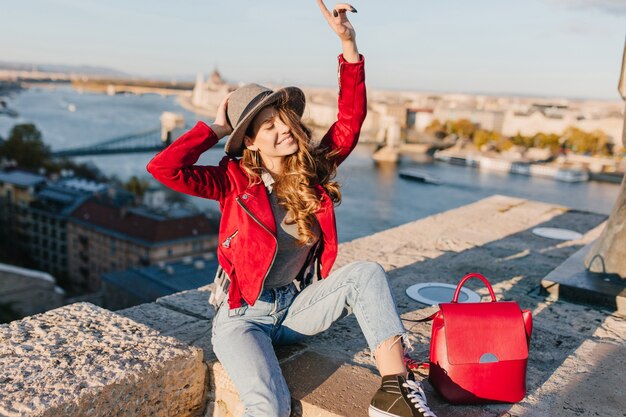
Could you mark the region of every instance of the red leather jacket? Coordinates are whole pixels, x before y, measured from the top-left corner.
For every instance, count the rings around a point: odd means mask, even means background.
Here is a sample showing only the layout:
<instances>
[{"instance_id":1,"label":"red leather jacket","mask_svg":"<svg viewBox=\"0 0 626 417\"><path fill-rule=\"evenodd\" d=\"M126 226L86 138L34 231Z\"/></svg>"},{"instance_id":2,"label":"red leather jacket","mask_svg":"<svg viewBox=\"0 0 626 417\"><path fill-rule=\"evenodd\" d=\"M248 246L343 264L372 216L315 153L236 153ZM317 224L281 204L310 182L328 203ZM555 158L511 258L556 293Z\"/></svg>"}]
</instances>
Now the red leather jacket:
<instances>
[{"instance_id":1,"label":"red leather jacket","mask_svg":"<svg viewBox=\"0 0 626 417\"><path fill-rule=\"evenodd\" d=\"M217 253L219 263L231 280L228 292L228 302L231 309L242 306L242 299L250 305L254 305L262 289L265 278L273 263L277 249L276 224L264 183L249 186L249 178L240 167L240 160L226 155L217 166L203 166L195 165L201 154L216 144L219 140L209 126L199 121L193 128L154 157L147 166L147 170L160 182L177 191L196 196L217 200L222 212ZM339 149L338 163L342 162L356 146L367 108L363 57L358 63L348 63L339 55L339 82L338 119L330 128L323 138L321 143L332 149ZM322 233L319 257L321 278L327 278L337 256L337 234L333 204L323 187L317 185L317 189L321 199L321 208L315 213Z\"/></svg>"}]
</instances>

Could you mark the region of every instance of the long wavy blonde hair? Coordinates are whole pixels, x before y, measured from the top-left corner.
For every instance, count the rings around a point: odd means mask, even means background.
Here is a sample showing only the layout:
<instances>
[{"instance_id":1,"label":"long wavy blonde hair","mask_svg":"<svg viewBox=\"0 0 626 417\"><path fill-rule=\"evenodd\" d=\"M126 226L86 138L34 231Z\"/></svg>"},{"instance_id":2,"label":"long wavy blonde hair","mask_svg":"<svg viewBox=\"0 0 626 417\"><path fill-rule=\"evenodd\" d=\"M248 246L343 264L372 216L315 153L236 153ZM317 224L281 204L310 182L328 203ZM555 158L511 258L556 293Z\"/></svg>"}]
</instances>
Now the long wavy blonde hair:
<instances>
[{"instance_id":1,"label":"long wavy blonde hair","mask_svg":"<svg viewBox=\"0 0 626 417\"><path fill-rule=\"evenodd\" d=\"M320 184L326 191L335 205L340 205L341 199L340 184L334 180L337 168L336 158L338 151L333 151L323 146L312 147L312 131L303 124L299 115L287 105L286 95L275 107L277 111L277 116L290 128L291 134L298 144L298 151L284 158L282 174L274 181L273 190L276 194L279 205L285 209L287 213L285 223L290 224L297 224L299 235L298 243L302 245L311 244L316 237L313 232L313 228L315 220L314 213L320 208L321 198L313 187ZM242 169L249 175L251 185L261 183L261 174L264 168L259 152L244 148L241 164ZM251 123L246 135L250 137L256 136Z\"/></svg>"}]
</instances>

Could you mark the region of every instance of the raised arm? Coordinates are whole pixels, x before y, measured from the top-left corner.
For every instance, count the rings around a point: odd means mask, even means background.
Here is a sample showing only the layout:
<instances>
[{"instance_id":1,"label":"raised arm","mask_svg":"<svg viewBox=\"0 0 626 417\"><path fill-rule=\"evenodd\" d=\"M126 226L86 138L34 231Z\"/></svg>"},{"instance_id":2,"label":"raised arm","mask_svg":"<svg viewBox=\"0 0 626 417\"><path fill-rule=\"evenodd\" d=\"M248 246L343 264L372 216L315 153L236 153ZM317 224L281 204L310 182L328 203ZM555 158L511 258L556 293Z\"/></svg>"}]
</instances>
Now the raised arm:
<instances>
[{"instance_id":1,"label":"raised arm","mask_svg":"<svg viewBox=\"0 0 626 417\"><path fill-rule=\"evenodd\" d=\"M333 31L338 35L342 43L343 55L347 62L351 63L355 63L359 61L360 57L356 43L356 33L354 28L346 16L347 10L357 14L357 10L349 4L345 3L340 3L335 5L332 14L326 7L323 0L316 0L319 7L324 17Z\"/></svg>"},{"instance_id":2,"label":"raised arm","mask_svg":"<svg viewBox=\"0 0 626 417\"><path fill-rule=\"evenodd\" d=\"M337 159L338 164L344 161L357 144L363 122L366 116L367 108L364 68L364 58L359 54L356 42L356 34L354 28L346 16L347 11L358 12L351 5L344 3L335 5L332 14L327 8L322 0L317 0L318 5L329 25L341 40L343 54L339 56L339 65L338 74L339 80L338 113L337 120L322 139L321 144L333 150L340 150Z\"/></svg>"},{"instance_id":3,"label":"raised arm","mask_svg":"<svg viewBox=\"0 0 626 417\"><path fill-rule=\"evenodd\" d=\"M226 120L225 112L229 95L219 105L215 122L210 126L200 121L190 130L154 157L147 165L147 170L161 183L174 190L192 195L217 200L221 200L230 190L229 180L226 172L228 159L224 157L218 166L205 166L195 165L201 154L212 147L222 138L232 131Z\"/></svg>"}]
</instances>

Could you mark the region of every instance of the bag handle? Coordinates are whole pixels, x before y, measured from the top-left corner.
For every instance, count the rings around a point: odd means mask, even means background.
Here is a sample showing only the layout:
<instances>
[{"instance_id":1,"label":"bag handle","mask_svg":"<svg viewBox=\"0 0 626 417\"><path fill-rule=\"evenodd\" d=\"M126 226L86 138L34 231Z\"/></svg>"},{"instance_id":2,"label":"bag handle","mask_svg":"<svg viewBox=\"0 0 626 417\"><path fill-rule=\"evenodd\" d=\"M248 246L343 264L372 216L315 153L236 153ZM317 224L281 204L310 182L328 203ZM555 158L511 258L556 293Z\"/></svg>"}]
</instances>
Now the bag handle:
<instances>
[{"instance_id":1,"label":"bag handle","mask_svg":"<svg viewBox=\"0 0 626 417\"><path fill-rule=\"evenodd\" d=\"M491 298L491 302L497 302L496 297L491 285L486 278L482 275L478 273L469 273L461 280L457 286L455 293L451 302L457 304L459 295L460 295L461 289L465 282L472 278L477 278L481 280L485 284L489 291Z\"/></svg>"}]
</instances>

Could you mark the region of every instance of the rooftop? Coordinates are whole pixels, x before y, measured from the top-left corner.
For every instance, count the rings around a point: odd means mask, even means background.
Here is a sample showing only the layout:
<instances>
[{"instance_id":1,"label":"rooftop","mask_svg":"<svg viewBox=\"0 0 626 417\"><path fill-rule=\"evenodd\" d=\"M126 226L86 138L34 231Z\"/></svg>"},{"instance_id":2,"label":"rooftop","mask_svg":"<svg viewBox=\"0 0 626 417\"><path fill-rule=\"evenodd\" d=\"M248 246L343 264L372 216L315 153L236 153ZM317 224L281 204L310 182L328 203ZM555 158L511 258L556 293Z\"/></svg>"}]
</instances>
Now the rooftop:
<instances>
[{"instance_id":1,"label":"rooftop","mask_svg":"<svg viewBox=\"0 0 626 417\"><path fill-rule=\"evenodd\" d=\"M130 209L101 202L91 197L71 213L71 217L80 223L97 227L104 230L117 233L149 243L157 243L181 239L217 234L218 230L218 225L203 214L195 214L184 217L169 218L158 214L146 214L143 209Z\"/></svg>"},{"instance_id":2,"label":"rooftop","mask_svg":"<svg viewBox=\"0 0 626 417\"><path fill-rule=\"evenodd\" d=\"M125 290L144 302L153 301L158 298L178 292L197 288L208 284L212 281L218 266L217 260L213 257L204 258L190 258L180 261L139 268L133 268L123 271L107 273L102 276L102 280Z\"/></svg>"},{"instance_id":3,"label":"rooftop","mask_svg":"<svg viewBox=\"0 0 626 417\"><path fill-rule=\"evenodd\" d=\"M72 177L68 178L64 178L58 181L58 184L63 187L91 193L106 191L109 187L109 185L77 177Z\"/></svg>"},{"instance_id":4,"label":"rooftop","mask_svg":"<svg viewBox=\"0 0 626 417\"><path fill-rule=\"evenodd\" d=\"M46 177L41 175L35 174L29 172L16 170L6 171L0 172L0 182L12 184L21 187L29 187L41 184L47 181Z\"/></svg>"}]
</instances>

